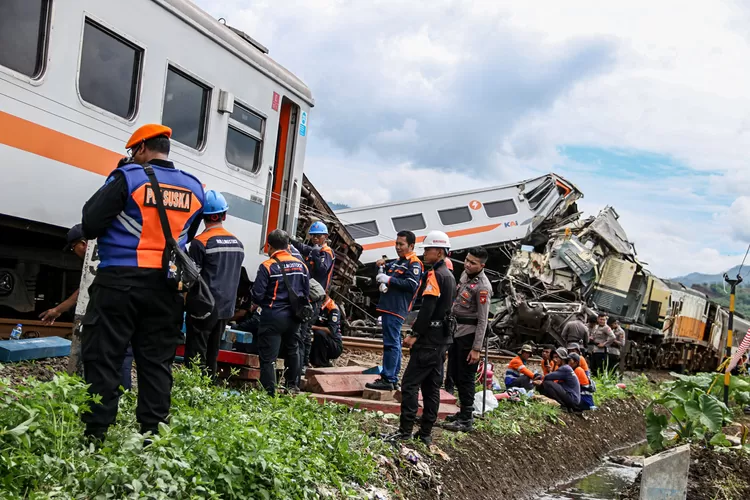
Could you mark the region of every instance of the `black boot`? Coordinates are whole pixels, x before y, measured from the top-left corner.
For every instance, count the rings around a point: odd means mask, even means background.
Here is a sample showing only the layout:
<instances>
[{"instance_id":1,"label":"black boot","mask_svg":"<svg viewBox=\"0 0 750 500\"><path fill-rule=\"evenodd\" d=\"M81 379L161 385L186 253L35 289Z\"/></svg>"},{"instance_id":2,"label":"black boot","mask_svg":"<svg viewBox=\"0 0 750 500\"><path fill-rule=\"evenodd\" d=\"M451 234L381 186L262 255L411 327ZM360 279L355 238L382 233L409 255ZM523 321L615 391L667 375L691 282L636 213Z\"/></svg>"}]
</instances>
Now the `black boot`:
<instances>
[{"instance_id":1,"label":"black boot","mask_svg":"<svg viewBox=\"0 0 750 500\"><path fill-rule=\"evenodd\" d=\"M395 390L394 384L381 377L381 378L371 383L366 383L364 387L375 390L384 390L391 391Z\"/></svg>"},{"instance_id":2,"label":"black boot","mask_svg":"<svg viewBox=\"0 0 750 500\"><path fill-rule=\"evenodd\" d=\"M473 431L473 419L465 419L460 417L450 423L443 425L443 429L453 432L469 432Z\"/></svg>"},{"instance_id":3,"label":"black boot","mask_svg":"<svg viewBox=\"0 0 750 500\"><path fill-rule=\"evenodd\" d=\"M420 441L426 446L429 447L432 443L432 439L431 432L426 432L421 429L420 430L416 435L415 437Z\"/></svg>"},{"instance_id":4,"label":"black boot","mask_svg":"<svg viewBox=\"0 0 750 500\"><path fill-rule=\"evenodd\" d=\"M457 421L460 417L460 412L459 412L446 416L445 421L451 423Z\"/></svg>"}]
</instances>

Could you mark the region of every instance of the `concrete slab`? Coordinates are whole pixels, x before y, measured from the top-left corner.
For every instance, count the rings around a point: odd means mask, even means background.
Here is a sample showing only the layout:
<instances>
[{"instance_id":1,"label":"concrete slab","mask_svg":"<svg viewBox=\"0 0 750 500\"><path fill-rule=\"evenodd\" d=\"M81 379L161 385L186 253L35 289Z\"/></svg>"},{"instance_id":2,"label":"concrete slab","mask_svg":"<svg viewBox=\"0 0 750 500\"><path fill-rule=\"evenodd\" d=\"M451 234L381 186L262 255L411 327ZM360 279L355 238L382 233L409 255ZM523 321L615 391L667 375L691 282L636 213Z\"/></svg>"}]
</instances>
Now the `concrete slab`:
<instances>
[{"instance_id":1,"label":"concrete slab","mask_svg":"<svg viewBox=\"0 0 750 500\"><path fill-rule=\"evenodd\" d=\"M315 374L311 375L309 369L306 374L308 381L306 385L308 391L320 394L348 396L361 396L365 388L365 383L374 382L380 377L376 375L352 374Z\"/></svg>"},{"instance_id":2,"label":"concrete slab","mask_svg":"<svg viewBox=\"0 0 750 500\"><path fill-rule=\"evenodd\" d=\"M382 411L383 413L400 414L400 403L385 401L375 401L362 398L316 394L310 394L314 397L321 403L328 402L342 404L355 408L372 411ZM438 418L443 419L449 415L457 413L460 410L458 406L450 404L441 404L438 413ZM418 414L421 414L423 408L419 407Z\"/></svg>"},{"instance_id":3,"label":"concrete slab","mask_svg":"<svg viewBox=\"0 0 750 500\"><path fill-rule=\"evenodd\" d=\"M457 403L457 397L449 393L443 389L440 389L440 400L441 404L450 404L452 405ZM396 401L400 403L402 399L401 392L399 389L394 396ZM421 406L423 399L421 389L418 394L418 400Z\"/></svg>"},{"instance_id":4,"label":"concrete slab","mask_svg":"<svg viewBox=\"0 0 750 500\"><path fill-rule=\"evenodd\" d=\"M690 461L690 445L683 445L652 456L645 459L642 474L640 496L640 500L686 500L688 473Z\"/></svg>"},{"instance_id":5,"label":"concrete slab","mask_svg":"<svg viewBox=\"0 0 750 500\"><path fill-rule=\"evenodd\" d=\"M349 375L362 374L366 367L356 366L334 367L310 368L307 369L306 374L310 376L313 375Z\"/></svg>"},{"instance_id":6,"label":"concrete slab","mask_svg":"<svg viewBox=\"0 0 750 500\"><path fill-rule=\"evenodd\" d=\"M363 392L362 397L365 399L380 401L395 401L395 397L396 391L380 390L371 389L365 388Z\"/></svg>"},{"instance_id":7,"label":"concrete slab","mask_svg":"<svg viewBox=\"0 0 750 500\"><path fill-rule=\"evenodd\" d=\"M67 356L70 354L71 341L60 337L45 337L47 338L24 339L16 340L0 341L0 362L14 362L37 359Z\"/></svg>"}]
</instances>

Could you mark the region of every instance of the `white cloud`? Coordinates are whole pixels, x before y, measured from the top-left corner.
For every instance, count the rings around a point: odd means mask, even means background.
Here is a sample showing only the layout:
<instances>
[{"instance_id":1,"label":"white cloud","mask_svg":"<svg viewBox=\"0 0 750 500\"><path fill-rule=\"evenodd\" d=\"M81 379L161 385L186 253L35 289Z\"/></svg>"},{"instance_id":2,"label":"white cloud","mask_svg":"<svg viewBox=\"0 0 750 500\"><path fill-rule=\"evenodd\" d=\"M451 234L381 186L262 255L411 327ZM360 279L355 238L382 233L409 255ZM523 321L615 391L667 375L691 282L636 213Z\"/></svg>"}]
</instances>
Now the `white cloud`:
<instances>
[{"instance_id":1,"label":"white cloud","mask_svg":"<svg viewBox=\"0 0 750 500\"><path fill-rule=\"evenodd\" d=\"M330 201L360 205L516 181L555 169L581 187L587 197L581 205L591 214L607 203L616 207L643 260L648 261L657 274L672 276L694 271L716 272L739 262L749 237L750 130L750 7L738 0L700 2L635 0L603 3L595 0L516 2L442 0L349 2L330 0L286 1L196 0L217 17L222 16L270 48L270 54L310 84L317 101L308 144L307 173ZM558 147L570 144L658 153L674 159L682 168L659 167L662 177L640 172L610 172L610 165L578 162L560 155Z\"/></svg>"}]
</instances>

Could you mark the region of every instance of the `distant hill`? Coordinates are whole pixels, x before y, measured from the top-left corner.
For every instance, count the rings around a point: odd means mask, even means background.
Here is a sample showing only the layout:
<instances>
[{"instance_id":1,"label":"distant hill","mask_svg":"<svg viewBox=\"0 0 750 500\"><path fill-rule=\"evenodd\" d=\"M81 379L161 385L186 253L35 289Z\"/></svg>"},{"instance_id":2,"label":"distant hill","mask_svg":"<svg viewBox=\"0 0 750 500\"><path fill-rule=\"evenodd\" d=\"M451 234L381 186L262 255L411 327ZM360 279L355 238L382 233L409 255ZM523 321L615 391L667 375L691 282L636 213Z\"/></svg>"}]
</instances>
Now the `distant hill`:
<instances>
[{"instance_id":1,"label":"distant hill","mask_svg":"<svg viewBox=\"0 0 750 500\"><path fill-rule=\"evenodd\" d=\"M712 284L720 284L724 282L723 273L717 274L690 273L689 275L673 278L669 280L681 283L690 289L693 285ZM730 277L734 277L738 274L740 266L736 266L727 271L727 273ZM747 278L747 273L750 272L750 264L746 264L742 270L743 278ZM743 283L743 286L747 286L749 283Z\"/></svg>"}]
</instances>

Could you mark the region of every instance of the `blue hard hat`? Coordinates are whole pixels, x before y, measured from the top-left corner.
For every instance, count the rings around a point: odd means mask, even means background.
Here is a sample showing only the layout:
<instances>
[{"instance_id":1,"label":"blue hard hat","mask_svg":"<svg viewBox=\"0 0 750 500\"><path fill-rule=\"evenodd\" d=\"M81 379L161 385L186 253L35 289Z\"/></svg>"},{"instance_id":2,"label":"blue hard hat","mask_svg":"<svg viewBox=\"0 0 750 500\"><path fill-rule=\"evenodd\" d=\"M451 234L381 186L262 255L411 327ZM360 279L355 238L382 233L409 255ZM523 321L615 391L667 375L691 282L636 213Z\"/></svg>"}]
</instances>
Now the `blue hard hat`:
<instances>
[{"instance_id":1,"label":"blue hard hat","mask_svg":"<svg viewBox=\"0 0 750 500\"><path fill-rule=\"evenodd\" d=\"M310 226L309 234L329 234L326 225L322 222L318 221L313 223L311 227Z\"/></svg>"},{"instance_id":2,"label":"blue hard hat","mask_svg":"<svg viewBox=\"0 0 750 500\"><path fill-rule=\"evenodd\" d=\"M205 194L205 202L203 214L208 215L222 213L228 211L228 204L225 198L220 192L213 190L208 190Z\"/></svg>"}]
</instances>

